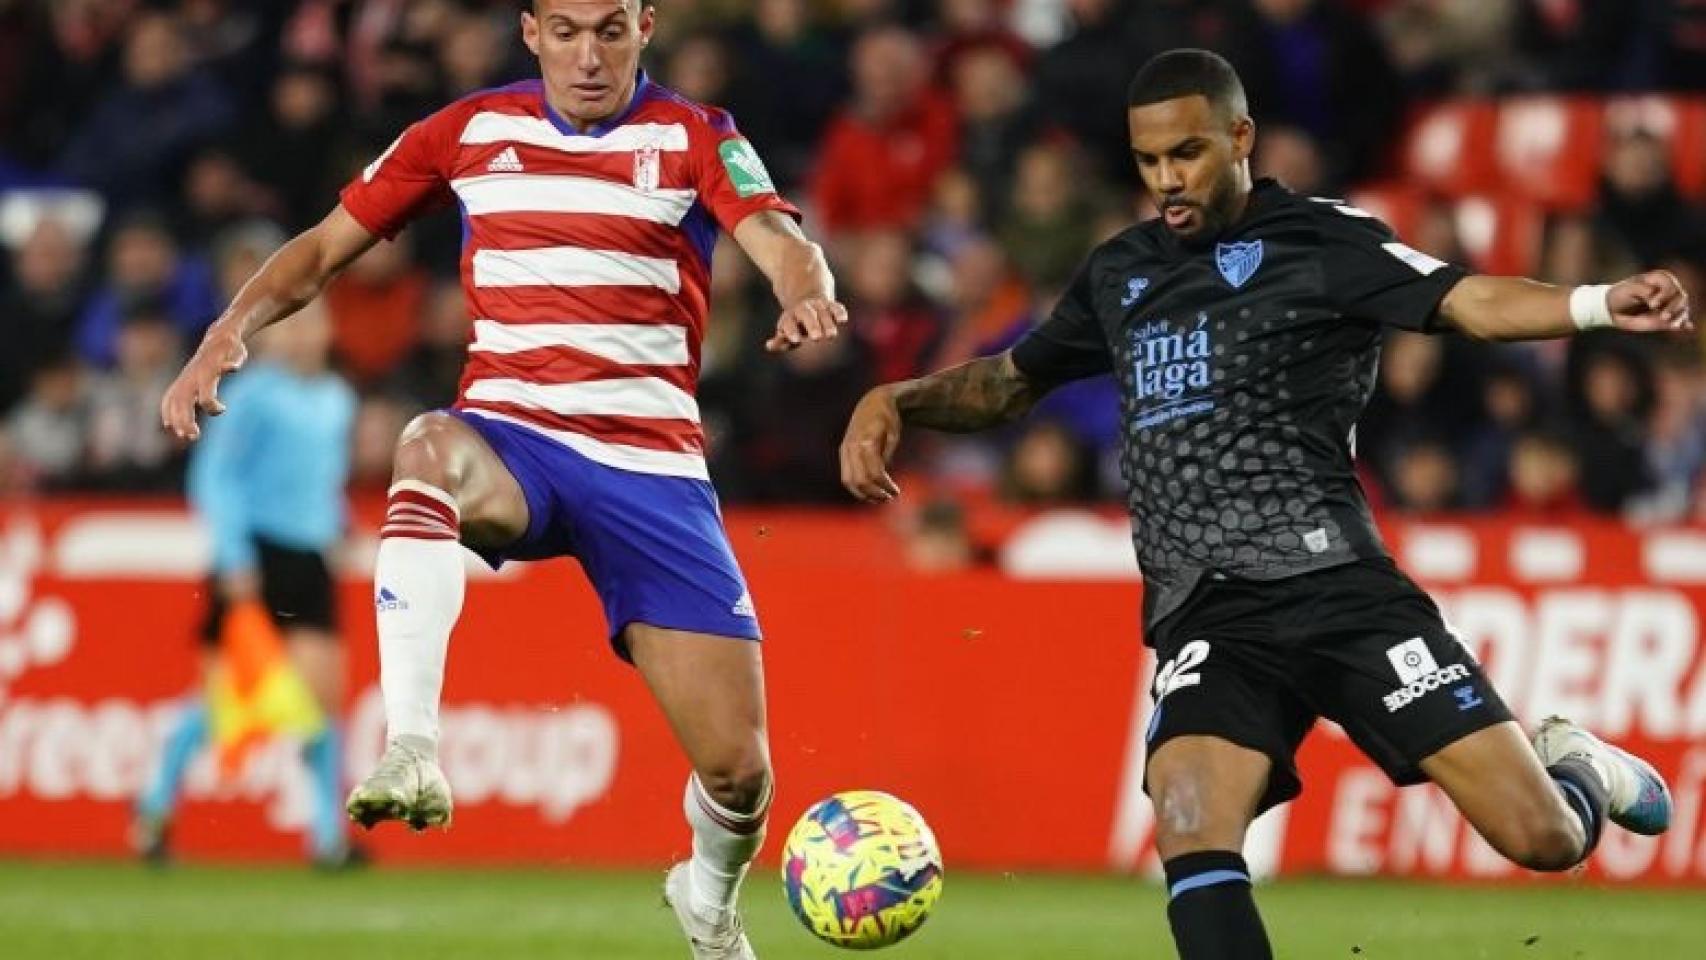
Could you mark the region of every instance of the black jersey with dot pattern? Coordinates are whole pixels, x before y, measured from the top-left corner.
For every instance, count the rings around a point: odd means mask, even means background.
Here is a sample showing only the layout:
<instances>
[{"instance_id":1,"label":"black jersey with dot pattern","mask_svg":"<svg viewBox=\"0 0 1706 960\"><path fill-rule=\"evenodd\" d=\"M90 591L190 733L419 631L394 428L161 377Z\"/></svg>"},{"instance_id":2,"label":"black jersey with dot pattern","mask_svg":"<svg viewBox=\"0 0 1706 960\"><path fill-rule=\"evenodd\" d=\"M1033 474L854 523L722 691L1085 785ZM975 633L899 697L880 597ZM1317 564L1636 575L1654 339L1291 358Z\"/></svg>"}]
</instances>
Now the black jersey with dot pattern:
<instances>
[{"instance_id":1,"label":"black jersey with dot pattern","mask_svg":"<svg viewBox=\"0 0 1706 960\"><path fill-rule=\"evenodd\" d=\"M1353 468L1354 426L1373 389L1384 325L1430 331L1441 299L1465 273L1406 246L1381 221L1343 202L1301 197L1266 179L1255 184L1242 217L1212 244L1186 247L1154 219L1127 230L1094 250L1050 316L1013 348L1014 361L1024 375L1046 385L1111 371L1122 389L1123 467L1138 559L1145 581L1145 621L1152 626L1181 605L1201 578L1214 572L1251 579L1277 579L1385 553Z\"/></svg>"}]
</instances>

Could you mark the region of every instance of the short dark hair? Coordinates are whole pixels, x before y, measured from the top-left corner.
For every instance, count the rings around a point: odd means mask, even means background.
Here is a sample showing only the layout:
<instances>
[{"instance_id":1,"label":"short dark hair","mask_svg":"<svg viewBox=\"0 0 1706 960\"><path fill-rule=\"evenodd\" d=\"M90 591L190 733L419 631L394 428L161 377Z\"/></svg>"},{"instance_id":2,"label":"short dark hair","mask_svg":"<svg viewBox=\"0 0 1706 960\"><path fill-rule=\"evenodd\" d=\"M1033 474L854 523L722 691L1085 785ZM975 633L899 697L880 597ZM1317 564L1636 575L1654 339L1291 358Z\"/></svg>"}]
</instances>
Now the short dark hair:
<instances>
[{"instance_id":1,"label":"short dark hair","mask_svg":"<svg viewBox=\"0 0 1706 960\"><path fill-rule=\"evenodd\" d=\"M1196 95L1204 96L1215 110L1230 118L1247 115L1248 109L1245 91L1236 71L1224 58L1208 50L1189 48L1168 50L1153 57L1138 70L1128 89L1128 107L1139 107L1174 99Z\"/></svg>"}]
</instances>

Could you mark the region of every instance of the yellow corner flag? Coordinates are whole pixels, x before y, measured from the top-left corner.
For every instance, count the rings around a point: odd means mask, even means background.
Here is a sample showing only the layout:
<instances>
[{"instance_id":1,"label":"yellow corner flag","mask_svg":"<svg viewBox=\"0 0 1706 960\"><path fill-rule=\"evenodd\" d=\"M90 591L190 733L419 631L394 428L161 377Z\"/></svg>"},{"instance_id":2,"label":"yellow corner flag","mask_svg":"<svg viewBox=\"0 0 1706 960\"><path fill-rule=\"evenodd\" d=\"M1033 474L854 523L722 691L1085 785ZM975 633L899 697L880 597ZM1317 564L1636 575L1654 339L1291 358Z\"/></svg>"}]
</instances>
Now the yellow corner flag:
<instances>
[{"instance_id":1,"label":"yellow corner flag","mask_svg":"<svg viewBox=\"0 0 1706 960\"><path fill-rule=\"evenodd\" d=\"M216 748L221 778L230 778L239 771L250 750L260 741L278 734L291 734L307 739L320 732L326 721L316 700L291 661L273 621L258 601L250 600L231 605L223 623L217 660L208 677L208 698L213 741Z\"/></svg>"}]
</instances>

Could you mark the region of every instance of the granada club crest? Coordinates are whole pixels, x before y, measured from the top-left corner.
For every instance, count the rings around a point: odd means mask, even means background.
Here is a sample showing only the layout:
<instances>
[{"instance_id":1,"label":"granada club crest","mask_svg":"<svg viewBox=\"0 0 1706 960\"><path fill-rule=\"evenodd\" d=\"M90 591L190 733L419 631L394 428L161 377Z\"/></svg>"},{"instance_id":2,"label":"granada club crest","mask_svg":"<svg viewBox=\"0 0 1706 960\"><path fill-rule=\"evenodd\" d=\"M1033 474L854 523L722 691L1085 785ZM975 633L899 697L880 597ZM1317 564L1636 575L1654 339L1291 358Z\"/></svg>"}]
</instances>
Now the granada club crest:
<instances>
[{"instance_id":1,"label":"granada club crest","mask_svg":"<svg viewBox=\"0 0 1706 960\"><path fill-rule=\"evenodd\" d=\"M634 151L633 185L637 190L648 193L657 190L660 182L660 160L661 150L657 144L647 144Z\"/></svg>"},{"instance_id":2,"label":"granada club crest","mask_svg":"<svg viewBox=\"0 0 1706 960\"><path fill-rule=\"evenodd\" d=\"M1256 272L1262 263L1264 252L1263 240L1230 243L1218 243L1215 250L1216 265L1224 279L1234 288L1241 288Z\"/></svg>"}]
</instances>

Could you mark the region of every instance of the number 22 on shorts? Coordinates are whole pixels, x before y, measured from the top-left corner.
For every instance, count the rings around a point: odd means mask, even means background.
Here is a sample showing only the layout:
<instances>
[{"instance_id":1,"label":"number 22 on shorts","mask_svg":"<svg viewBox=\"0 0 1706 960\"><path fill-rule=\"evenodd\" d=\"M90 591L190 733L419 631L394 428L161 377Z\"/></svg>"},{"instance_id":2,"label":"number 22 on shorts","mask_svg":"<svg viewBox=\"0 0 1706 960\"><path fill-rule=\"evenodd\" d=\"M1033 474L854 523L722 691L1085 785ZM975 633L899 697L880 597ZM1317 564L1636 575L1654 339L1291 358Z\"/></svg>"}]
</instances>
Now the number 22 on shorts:
<instances>
[{"instance_id":1,"label":"number 22 on shorts","mask_svg":"<svg viewBox=\"0 0 1706 960\"><path fill-rule=\"evenodd\" d=\"M1154 698L1158 702L1174 690L1199 684L1201 677L1195 671L1208 657L1211 648L1207 641L1197 640L1185 644L1176 656L1162 665L1157 673L1154 683Z\"/></svg>"}]
</instances>

